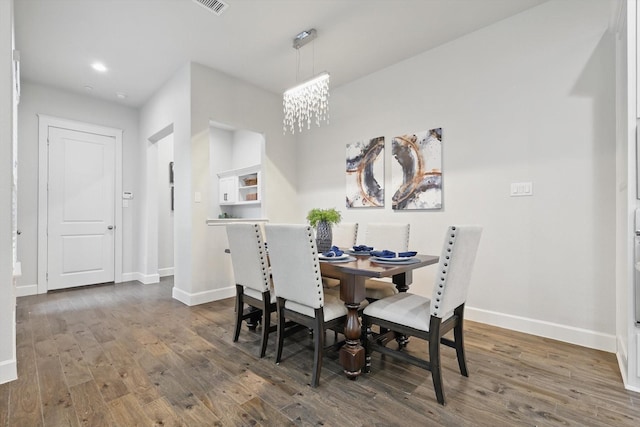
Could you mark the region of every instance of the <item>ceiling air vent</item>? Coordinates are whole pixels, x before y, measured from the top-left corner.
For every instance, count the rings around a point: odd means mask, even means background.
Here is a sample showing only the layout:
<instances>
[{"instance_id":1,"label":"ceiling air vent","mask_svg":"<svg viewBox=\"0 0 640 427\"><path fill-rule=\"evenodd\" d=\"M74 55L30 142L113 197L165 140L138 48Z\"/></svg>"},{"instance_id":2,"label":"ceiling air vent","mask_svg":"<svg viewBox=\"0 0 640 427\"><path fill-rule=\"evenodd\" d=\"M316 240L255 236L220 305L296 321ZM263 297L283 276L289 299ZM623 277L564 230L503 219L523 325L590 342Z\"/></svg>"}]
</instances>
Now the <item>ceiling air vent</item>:
<instances>
[{"instance_id":1,"label":"ceiling air vent","mask_svg":"<svg viewBox=\"0 0 640 427\"><path fill-rule=\"evenodd\" d=\"M228 4L220 0L192 0L196 3L219 16L230 6Z\"/></svg>"}]
</instances>

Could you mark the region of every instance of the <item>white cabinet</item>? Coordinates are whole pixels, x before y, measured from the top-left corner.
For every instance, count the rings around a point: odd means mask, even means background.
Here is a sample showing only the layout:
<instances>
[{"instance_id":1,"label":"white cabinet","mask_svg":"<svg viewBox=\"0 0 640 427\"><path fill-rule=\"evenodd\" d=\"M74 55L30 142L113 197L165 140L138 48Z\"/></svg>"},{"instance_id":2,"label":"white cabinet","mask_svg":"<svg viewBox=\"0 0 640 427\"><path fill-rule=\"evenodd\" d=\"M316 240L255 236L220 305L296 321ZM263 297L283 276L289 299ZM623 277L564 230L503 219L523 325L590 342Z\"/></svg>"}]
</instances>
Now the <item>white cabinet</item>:
<instances>
[{"instance_id":1,"label":"white cabinet","mask_svg":"<svg viewBox=\"0 0 640 427\"><path fill-rule=\"evenodd\" d=\"M219 204L234 204L237 199L237 186L236 184L237 180L235 176L231 176L227 177L223 177L219 178Z\"/></svg>"},{"instance_id":2,"label":"white cabinet","mask_svg":"<svg viewBox=\"0 0 640 427\"><path fill-rule=\"evenodd\" d=\"M220 205L236 205L257 204L261 204L261 177L260 166L254 166L252 167L239 169L219 173L219 201Z\"/></svg>"}]
</instances>

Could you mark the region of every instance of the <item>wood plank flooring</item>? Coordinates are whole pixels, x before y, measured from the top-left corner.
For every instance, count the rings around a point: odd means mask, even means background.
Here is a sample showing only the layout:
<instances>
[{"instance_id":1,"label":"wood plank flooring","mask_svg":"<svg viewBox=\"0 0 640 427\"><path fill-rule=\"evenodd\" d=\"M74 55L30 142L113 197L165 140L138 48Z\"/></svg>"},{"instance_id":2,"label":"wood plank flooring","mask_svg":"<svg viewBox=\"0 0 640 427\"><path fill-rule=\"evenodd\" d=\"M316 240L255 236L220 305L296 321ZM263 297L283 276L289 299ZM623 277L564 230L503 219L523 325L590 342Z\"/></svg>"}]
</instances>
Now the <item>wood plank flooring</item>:
<instances>
[{"instance_id":1,"label":"wood plank flooring","mask_svg":"<svg viewBox=\"0 0 640 427\"><path fill-rule=\"evenodd\" d=\"M337 353L329 352L325 358L319 389L309 387L313 343L305 330L286 343L282 364L274 364L275 334L270 339L265 359L257 358L260 336L243 326L238 344L232 342L234 316L233 299L189 307L171 298L172 278L155 285L142 285L137 282L89 287L18 298L17 329L18 380L0 386L0 427L76 426L452 426L640 426L640 395L624 390L614 355L468 321L465 328L469 378L460 377L453 349L442 348L447 406L437 405L429 372L410 366L403 366L374 353L372 372L352 382L342 375ZM413 338L407 350L424 356L426 342Z\"/></svg>"}]
</instances>

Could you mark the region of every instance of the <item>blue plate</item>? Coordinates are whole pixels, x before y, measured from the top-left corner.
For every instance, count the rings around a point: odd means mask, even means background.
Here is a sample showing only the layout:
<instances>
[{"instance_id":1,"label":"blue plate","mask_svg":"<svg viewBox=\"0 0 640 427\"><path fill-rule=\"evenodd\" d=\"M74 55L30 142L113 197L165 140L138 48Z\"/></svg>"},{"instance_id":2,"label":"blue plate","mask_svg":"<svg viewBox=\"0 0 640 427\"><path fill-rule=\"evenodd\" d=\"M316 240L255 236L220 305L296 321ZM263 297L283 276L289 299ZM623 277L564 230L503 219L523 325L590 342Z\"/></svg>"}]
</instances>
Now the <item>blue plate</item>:
<instances>
[{"instance_id":1,"label":"blue plate","mask_svg":"<svg viewBox=\"0 0 640 427\"><path fill-rule=\"evenodd\" d=\"M391 258L377 257L373 256L369 259L371 260L378 263L401 264L403 263L408 264L420 261L417 258L413 257L397 257Z\"/></svg>"}]
</instances>

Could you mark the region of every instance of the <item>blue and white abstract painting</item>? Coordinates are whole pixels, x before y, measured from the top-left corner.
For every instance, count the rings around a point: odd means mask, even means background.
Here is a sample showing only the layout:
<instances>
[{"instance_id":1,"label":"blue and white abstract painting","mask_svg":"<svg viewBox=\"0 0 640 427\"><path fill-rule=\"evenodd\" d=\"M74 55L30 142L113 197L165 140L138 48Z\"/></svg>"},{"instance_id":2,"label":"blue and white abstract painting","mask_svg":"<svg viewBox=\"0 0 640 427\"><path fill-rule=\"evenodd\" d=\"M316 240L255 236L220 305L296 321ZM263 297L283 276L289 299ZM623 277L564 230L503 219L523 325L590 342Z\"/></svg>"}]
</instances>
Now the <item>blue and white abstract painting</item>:
<instances>
[{"instance_id":1,"label":"blue and white abstract painting","mask_svg":"<svg viewBox=\"0 0 640 427\"><path fill-rule=\"evenodd\" d=\"M392 139L392 152L394 159L392 163L392 187L395 191L392 197L392 210L442 209L442 128L436 128L422 132L397 136Z\"/></svg>"},{"instance_id":2,"label":"blue and white abstract painting","mask_svg":"<svg viewBox=\"0 0 640 427\"><path fill-rule=\"evenodd\" d=\"M384 157L385 137L378 137L367 140L361 141L346 145L346 207L350 208L369 207L384 207Z\"/></svg>"}]
</instances>

